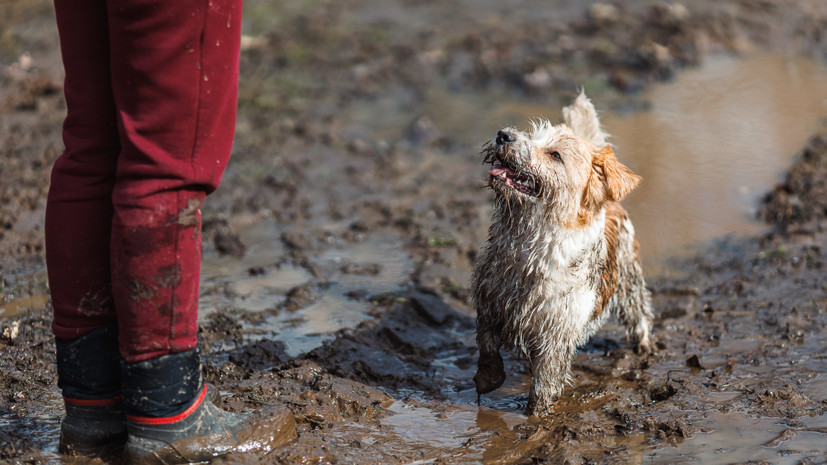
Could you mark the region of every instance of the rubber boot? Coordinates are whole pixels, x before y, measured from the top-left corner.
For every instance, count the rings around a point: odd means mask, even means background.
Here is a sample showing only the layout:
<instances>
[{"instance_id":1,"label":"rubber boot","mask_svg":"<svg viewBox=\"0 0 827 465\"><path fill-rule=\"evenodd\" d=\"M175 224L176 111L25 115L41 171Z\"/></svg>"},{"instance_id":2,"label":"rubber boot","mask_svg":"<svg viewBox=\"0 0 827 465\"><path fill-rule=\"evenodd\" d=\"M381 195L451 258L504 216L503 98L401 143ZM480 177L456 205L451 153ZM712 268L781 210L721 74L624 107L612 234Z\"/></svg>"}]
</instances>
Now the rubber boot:
<instances>
[{"instance_id":1,"label":"rubber boot","mask_svg":"<svg viewBox=\"0 0 827 465\"><path fill-rule=\"evenodd\" d=\"M127 438L127 430L122 401L119 397L105 403L88 405L65 402L66 416L61 425L61 432L59 448L60 452L67 455L80 455L105 458L119 455L122 451Z\"/></svg>"},{"instance_id":2,"label":"rubber boot","mask_svg":"<svg viewBox=\"0 0 827 465\"><path fill-rule=\"evenodd\" d=\"M198 351L197 349L132 364L123 364L124 401L127 413L128 438L124 456L126 464L171 464L208 462L215 458L234 452L269 452L288 443L297 437L295 419L288 409L280 409L252 414L231 413L216 407L208 394L211 390L201 378Z\"/></svg>"},{"instance_id":3,"label":"rubber boot","mask_svg":"<svg viewBox=\"0 0 827 465\"><path fill-rule=\"evenodd\" d=\"M63 393L66 415L62 422L59 451L65 454L103 457L120 452L127 438L127 427L121 395L120 376L120 358L118 354L118 331L116 327L93 330L80 338L69 341L56 339L57 355L58 385Z\"/></svg>"}]
</instances>

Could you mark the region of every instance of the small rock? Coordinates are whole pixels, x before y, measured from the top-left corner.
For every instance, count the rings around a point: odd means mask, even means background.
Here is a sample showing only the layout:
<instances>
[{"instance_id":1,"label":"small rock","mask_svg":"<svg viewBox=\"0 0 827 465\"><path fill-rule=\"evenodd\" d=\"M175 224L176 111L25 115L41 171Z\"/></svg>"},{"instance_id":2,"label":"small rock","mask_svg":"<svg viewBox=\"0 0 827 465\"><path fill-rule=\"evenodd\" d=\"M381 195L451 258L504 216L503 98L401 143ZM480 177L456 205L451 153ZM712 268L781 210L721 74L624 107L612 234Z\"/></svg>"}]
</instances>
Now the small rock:
<instances>
[{"instance_id":1,"label":"small rock","mask_svg":"<svg viewBox=\"0 0 827 465\"><path fill-rule=\"evenodd\" d=\"M411 122L407 132L407 137L410 142L416 145L426 146L435 140L441 135L434 121L428 117L423 115Z\"/></svg>"},{"instance_id":2,"label":"small rock","mask_svg":"<svg viewBox=\"0 0 827 465\"><path fill-rule=\"evenodd\" d=\"M686 366L692 368L704 369L704 367L701 363L699 356L697 354L693 354L693 355L686 359Z\"/></svg>"},{"instance_id":3,"label":"small rock","mask_svg":"<svg viewBox=\"0 0 827 465\"><path fill-rule=\"evenodd\" d=\"M19 323L21 323L17 320L11 323L8 327L4 328L2 334L3 338L8 340L13 341L18 338L19 332Z\"/></svg>"},{"instance_id":4,"label":"small rock","mask_svg":"<svg viewBox=\"0 0 827 465\"><path fill-rule=\"evenodd\" d=\"M265 48L268 44L268 39L262 36L258 36L242 35L240 42L240 50L243 51L255 49L260 49Z\"/></svg>"},{"instance_id":5,"label":"small rock","mask_svg":"<svg viewBox=\"0 0 827 465\"><path fill-rule=\"evenodd\" d=\"M237 235L227 232L217 232L214 239L214 245L217 252L222 255L228 255L239 258L243 256L246 250L246 248Z\"/></svg>"},{"instance_id":6,"label":"small rock","mask_svg":"<svg viewBox=\"0 0 827 465\"><path fill-rule=\"evenodd\" d=\"M594 3L588 8L587 13L588 18L594 23L602 24L617 21L620 15L619 9L614 5L606 3Z\"/></svg>"},{"instance_id":7,"label":"small rock","mask_svg":"<svg viewBox=\"0 0 827 465\"><path fill-rule=\"evenodd\" d=\"M533 89L538 90L548 88L551 84L552 81L551 76L545 69L539 68L534 71L523 76L526 85Z\"/></svg>"},{"instance_id":8,"label":"small rock","mask_svg":"<svg viewBox=\"0 0 827 465\"><path fill-rule=\"evenodd\" d=\"M794 437L798 433L794 430L788 428L783 431L777 436L771 440L763 444L764 447L774 448L779 446L782 443Z\"/></svg>"},{"instance_id":9,"label":"small rock","mask_svg":"<svg viewBox=\"0 0 827 465\"><path fill-rule=\"evenodd\" d=\"M442 325L449 321L456 312L447 304L443 300L437 296L420 292L414 292L411 296L411 300L414 308L420 316L424 318L430 323L434 325Z\"/></svg>"}]
</instances>

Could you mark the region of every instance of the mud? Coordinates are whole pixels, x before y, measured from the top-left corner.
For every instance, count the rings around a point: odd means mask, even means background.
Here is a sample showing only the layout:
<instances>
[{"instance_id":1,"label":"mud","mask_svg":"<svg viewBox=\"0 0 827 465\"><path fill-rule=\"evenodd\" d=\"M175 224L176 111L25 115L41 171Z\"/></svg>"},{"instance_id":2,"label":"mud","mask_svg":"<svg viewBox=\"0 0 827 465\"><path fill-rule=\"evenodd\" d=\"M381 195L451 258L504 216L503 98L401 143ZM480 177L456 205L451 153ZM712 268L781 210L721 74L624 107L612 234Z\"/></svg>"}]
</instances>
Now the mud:
<instances>
[{"instance_id":1,"label":"mud","mask_svg":"<svg viewBox=\"0 0 827 465\"><path fill-rule=\"evenodd\" d=\"M485 237L491 207L478 154L481 144L501 126L526 123L510 110L477 125L477 107L462 107L462 101L493 97L523 108L559 108L584 86L599 108L635 113L649 108L645 91L717 56L751 56L754 52L793 53L825 63L827 7L821 0L703 1L683 5L625 1L623 6L569 2L542 9L530 2L271 2L246 1L237 141L222 187L205 201L200 331L208 379L222 392L225 408L240 411L269 406L287 406L298 419L299 440L266 456L229 456L224 463L822 463L827 455L827 355L825 283L827 132L817 129L777 187L765 185L766 199L750 206L767 222L764 229L705 243L696 254L666 260L670 271L649 278L656 310L654 355L635 356L618 325L605 326L574 358L574 378L549 418L525 417L528 374L521 361L507 356L505 386L477 401L472 380L475 367L474 316L467 299L471 265ZM62 404L56 382L43 249L43 216L50 166L61 150L60 125L65 114L57 39L49 1L7 1L0 31L0 368L0 461L16 463L83 462L56 454ZM468 114L455 123L438 118L447 109Z\"/></svg>"}]
</instances>

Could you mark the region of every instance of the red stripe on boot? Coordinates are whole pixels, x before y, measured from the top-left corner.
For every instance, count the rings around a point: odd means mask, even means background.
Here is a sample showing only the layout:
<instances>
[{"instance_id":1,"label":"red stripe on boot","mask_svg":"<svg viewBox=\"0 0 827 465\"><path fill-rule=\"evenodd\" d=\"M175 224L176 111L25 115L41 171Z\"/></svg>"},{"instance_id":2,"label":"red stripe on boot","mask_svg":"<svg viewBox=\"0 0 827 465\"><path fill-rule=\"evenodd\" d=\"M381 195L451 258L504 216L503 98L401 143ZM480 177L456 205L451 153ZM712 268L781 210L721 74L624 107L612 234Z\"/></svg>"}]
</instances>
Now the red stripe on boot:
<instances>
[{"instance_id":1,"label":"red stripe on boot","mask_svg":"<svg viewBox=\"0 0 827 465\"><path fill-rule=\"evenodd\" d=\"M114 397L103 399L77 399L73 398L63 397L65 403L76 405L85 406L104 406L120 404L122 401L122 396L119 395Z\"/></svg>"},{"instance_id":2,"label":"red stripe on boot","mask_svg":"<svg viewBox=\"0 0 827 465\"><path fill-rule=\"evenodd\" d=\"M129 421L149 425L164 425L178 422L186 418L198 408L205 398L207 393L207 386L205 382L203 389L192 404L184 411L176 415L168 417L144 417L129 415L127 413L126 417Z\"/></svg>"}]
</instances>

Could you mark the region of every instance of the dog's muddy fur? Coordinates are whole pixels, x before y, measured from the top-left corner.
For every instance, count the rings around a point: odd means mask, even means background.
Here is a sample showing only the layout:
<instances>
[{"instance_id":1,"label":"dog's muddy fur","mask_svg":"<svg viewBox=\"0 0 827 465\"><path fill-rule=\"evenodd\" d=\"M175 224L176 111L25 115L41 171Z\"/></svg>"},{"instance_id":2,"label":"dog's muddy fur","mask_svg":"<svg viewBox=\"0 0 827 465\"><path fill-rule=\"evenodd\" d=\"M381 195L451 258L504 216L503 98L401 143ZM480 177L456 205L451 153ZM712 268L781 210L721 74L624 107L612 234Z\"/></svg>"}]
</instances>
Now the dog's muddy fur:
<instances>
[{"instance_id":1,"label":"dog's muddy fur","mask_svg":"<svg viewBox=\"0 0 827 465\"><path fill-rule=\"evenodd\" d=\"M467 138L414 113L399 132L364 128L364 114L384 123L387 107L410 108L435 87L463 99L484 90L558 109L573 99L581 82L599 108L645 109L639 91L703 61L711 53L739 54L757 50L793 50L825 62L827 10L824 0L724 0L661 4L637 1L587 8L583 2L560 2L550 10L516 11L510 2L425 1L277 2L246 0L237 138L223 184L203 205L205 273L200 329L209 380L222 392L226 409L249 410L273 404L293 410L300 430L297 442L266 456L234 455L218 463L336 463L340 464L489 463L823 463L827 327L825 177L827 169L827 133L816 133L787 178L772 194L763 212L771 231L752 238L723 240L675 263L670 276L647 276L654 309L655 353L636 356L611 320L572 356L571 379L546 417L524 417L528 376L525 364L505 353L502 366L508 380L477 404L473 380L478 352L468 283L489 223L493 196L484 186L485 169L479 162L480 137ZM62 147L59 129L66 111L60 91L62 76L51 1L14 0L4 3L0 23L0 308L0 463L91 463L56 455L62 404L57 388L43 255L43 211L50 167ZM360 322L348 322L320 347L301 355L272 340L302 325L309 309L328 308L331 317L355 305L364 311ZM292 276L296 284L279 284L281 275ZM393 278L393 289L375 290Z\"/></svg>"},{"instance_id":2,"label":"dog's muddy fur","mask_svg":"<svg viewBox=\"0 0 827 465\"><path fill-rule=\"evenodd\" d=\"M493 215L487 242L477 259L471 284L471 295L477 315L477 342L480 352L477 372L474 379L478 395L487 393L501 386L506 379L499 351L502 346L519 351L530 367L532 378L527 411L536 415L548 414L570 376L570 364L577 347L585 343L602 325L609 314L616 315L624 324L639 352L650 353L651 347L652 307L632 224L619 201L640 182L640 178L617 160L602 130L593 105L582 92L574 102L563 110L563 123L556 126L545 120L535 123L529 133L505 127L484 148L485 160L491 163L489 183L495 194Z\"/></svg>"}]
</instances>

